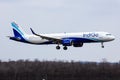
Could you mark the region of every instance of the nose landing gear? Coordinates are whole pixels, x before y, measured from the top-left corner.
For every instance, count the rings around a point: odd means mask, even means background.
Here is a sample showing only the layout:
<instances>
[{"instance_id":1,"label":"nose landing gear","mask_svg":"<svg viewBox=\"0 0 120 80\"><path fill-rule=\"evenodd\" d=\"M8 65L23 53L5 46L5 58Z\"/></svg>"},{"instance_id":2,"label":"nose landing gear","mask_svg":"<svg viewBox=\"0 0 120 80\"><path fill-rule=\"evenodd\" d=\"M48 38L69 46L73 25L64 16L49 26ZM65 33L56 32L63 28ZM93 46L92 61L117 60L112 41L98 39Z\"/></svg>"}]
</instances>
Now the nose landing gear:
<instances>
[{"instance_id":1,"label":"nose landing gear","mask_svg":"<svg viewBox=\"0 0 120 80\"><path fill-rule=\"evenodd\" d=\"M103 49L104 47L103 42L102 41L101 46Z\"/></svg>"}]
</instances>

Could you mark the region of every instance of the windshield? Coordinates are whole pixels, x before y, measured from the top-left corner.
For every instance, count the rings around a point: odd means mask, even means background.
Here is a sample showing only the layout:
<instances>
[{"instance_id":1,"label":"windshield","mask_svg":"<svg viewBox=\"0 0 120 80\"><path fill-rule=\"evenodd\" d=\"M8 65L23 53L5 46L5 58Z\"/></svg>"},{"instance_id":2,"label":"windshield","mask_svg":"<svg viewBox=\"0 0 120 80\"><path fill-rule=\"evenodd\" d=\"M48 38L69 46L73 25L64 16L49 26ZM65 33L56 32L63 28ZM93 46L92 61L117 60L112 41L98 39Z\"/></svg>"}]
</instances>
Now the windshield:
<instances>
[{"instance_id":1,"label":"windshield","mask_svg":"<svg viewBox=\"0 0 120 80\"><path fill-rule=\"evenodd\" d=\"M111 36L111 34L106 34L107 36Z\"/></svg>"}]
</instances>

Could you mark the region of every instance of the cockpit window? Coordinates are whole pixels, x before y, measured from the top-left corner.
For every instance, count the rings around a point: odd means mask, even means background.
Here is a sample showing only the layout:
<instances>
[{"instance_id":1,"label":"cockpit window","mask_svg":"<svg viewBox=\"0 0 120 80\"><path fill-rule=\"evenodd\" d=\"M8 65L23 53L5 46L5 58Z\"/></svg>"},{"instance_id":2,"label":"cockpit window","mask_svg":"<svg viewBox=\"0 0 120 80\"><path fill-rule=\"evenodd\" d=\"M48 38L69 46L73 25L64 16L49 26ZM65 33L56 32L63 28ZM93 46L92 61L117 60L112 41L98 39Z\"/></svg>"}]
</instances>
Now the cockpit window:
<instances>
[{"instance_id":1,"label":"cockpit window","mask_svg":"<svg viewBox=\"0 0 120 80\"><path fill-rule=\"evenodd\" d=\"M111 36L111 34L106 34L107 36Z\"/></svg>"}]
</instances>

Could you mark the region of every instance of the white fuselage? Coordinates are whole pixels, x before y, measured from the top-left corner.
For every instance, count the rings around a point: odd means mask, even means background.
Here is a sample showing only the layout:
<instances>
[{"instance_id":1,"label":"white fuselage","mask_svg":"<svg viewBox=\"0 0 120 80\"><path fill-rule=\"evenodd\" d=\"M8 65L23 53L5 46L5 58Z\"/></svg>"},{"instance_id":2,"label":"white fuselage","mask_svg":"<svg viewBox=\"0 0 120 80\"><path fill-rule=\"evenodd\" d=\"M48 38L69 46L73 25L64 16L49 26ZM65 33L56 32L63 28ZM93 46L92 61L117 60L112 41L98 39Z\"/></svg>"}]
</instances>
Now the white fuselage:
<instances>
[{"instance_id":1,"label":"white fuselage","mask_svg":"<svg viewBox=\"0 0 120 80\"><path fill-rule=\"evenodd\" d=\"M61 33L47 34L40 34L42 35L55 38L60 39L66 38L73 39L81 39L81 42L85 43L94 42L106 42L114 40L116 38L114 36L107 32L81 32L77 33ZM26 35L25 38L27 42L28 40L28 42L37 44L42 43L44 43L50 41L46 39L42 39L41 37L34 35Z\"/></svg>"}]
</instances>

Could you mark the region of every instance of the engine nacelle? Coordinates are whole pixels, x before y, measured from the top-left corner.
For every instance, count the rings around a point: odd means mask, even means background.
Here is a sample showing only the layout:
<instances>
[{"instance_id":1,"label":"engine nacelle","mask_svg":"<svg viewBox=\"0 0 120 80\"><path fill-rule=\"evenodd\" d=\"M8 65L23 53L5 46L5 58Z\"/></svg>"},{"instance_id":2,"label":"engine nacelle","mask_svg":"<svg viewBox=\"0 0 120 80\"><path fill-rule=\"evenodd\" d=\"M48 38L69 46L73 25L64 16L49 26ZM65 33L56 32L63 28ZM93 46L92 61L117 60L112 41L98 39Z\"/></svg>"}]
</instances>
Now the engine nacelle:
<instances>
[{"instance_id":1,"label":"engine nacelle","mask_svg":"<svg viewBox=\"0 0 120 80\"><path fill-rule=\"evenodd\" d=\"M70 42L73 42L69 39L63 39L62 42L63 46L71 46L73 44Z\"/></svg>"},{"instance_id":2,"label":"engine nacelle","mask_svg":"<svg viewBox=\"0 0 120 80\"><path fill-rule=\"evenodd\" d=\"M73 45L75 47L82 47L83 45L83 43L79 42L74 42Z\"/></svg>"}]
</instances>

